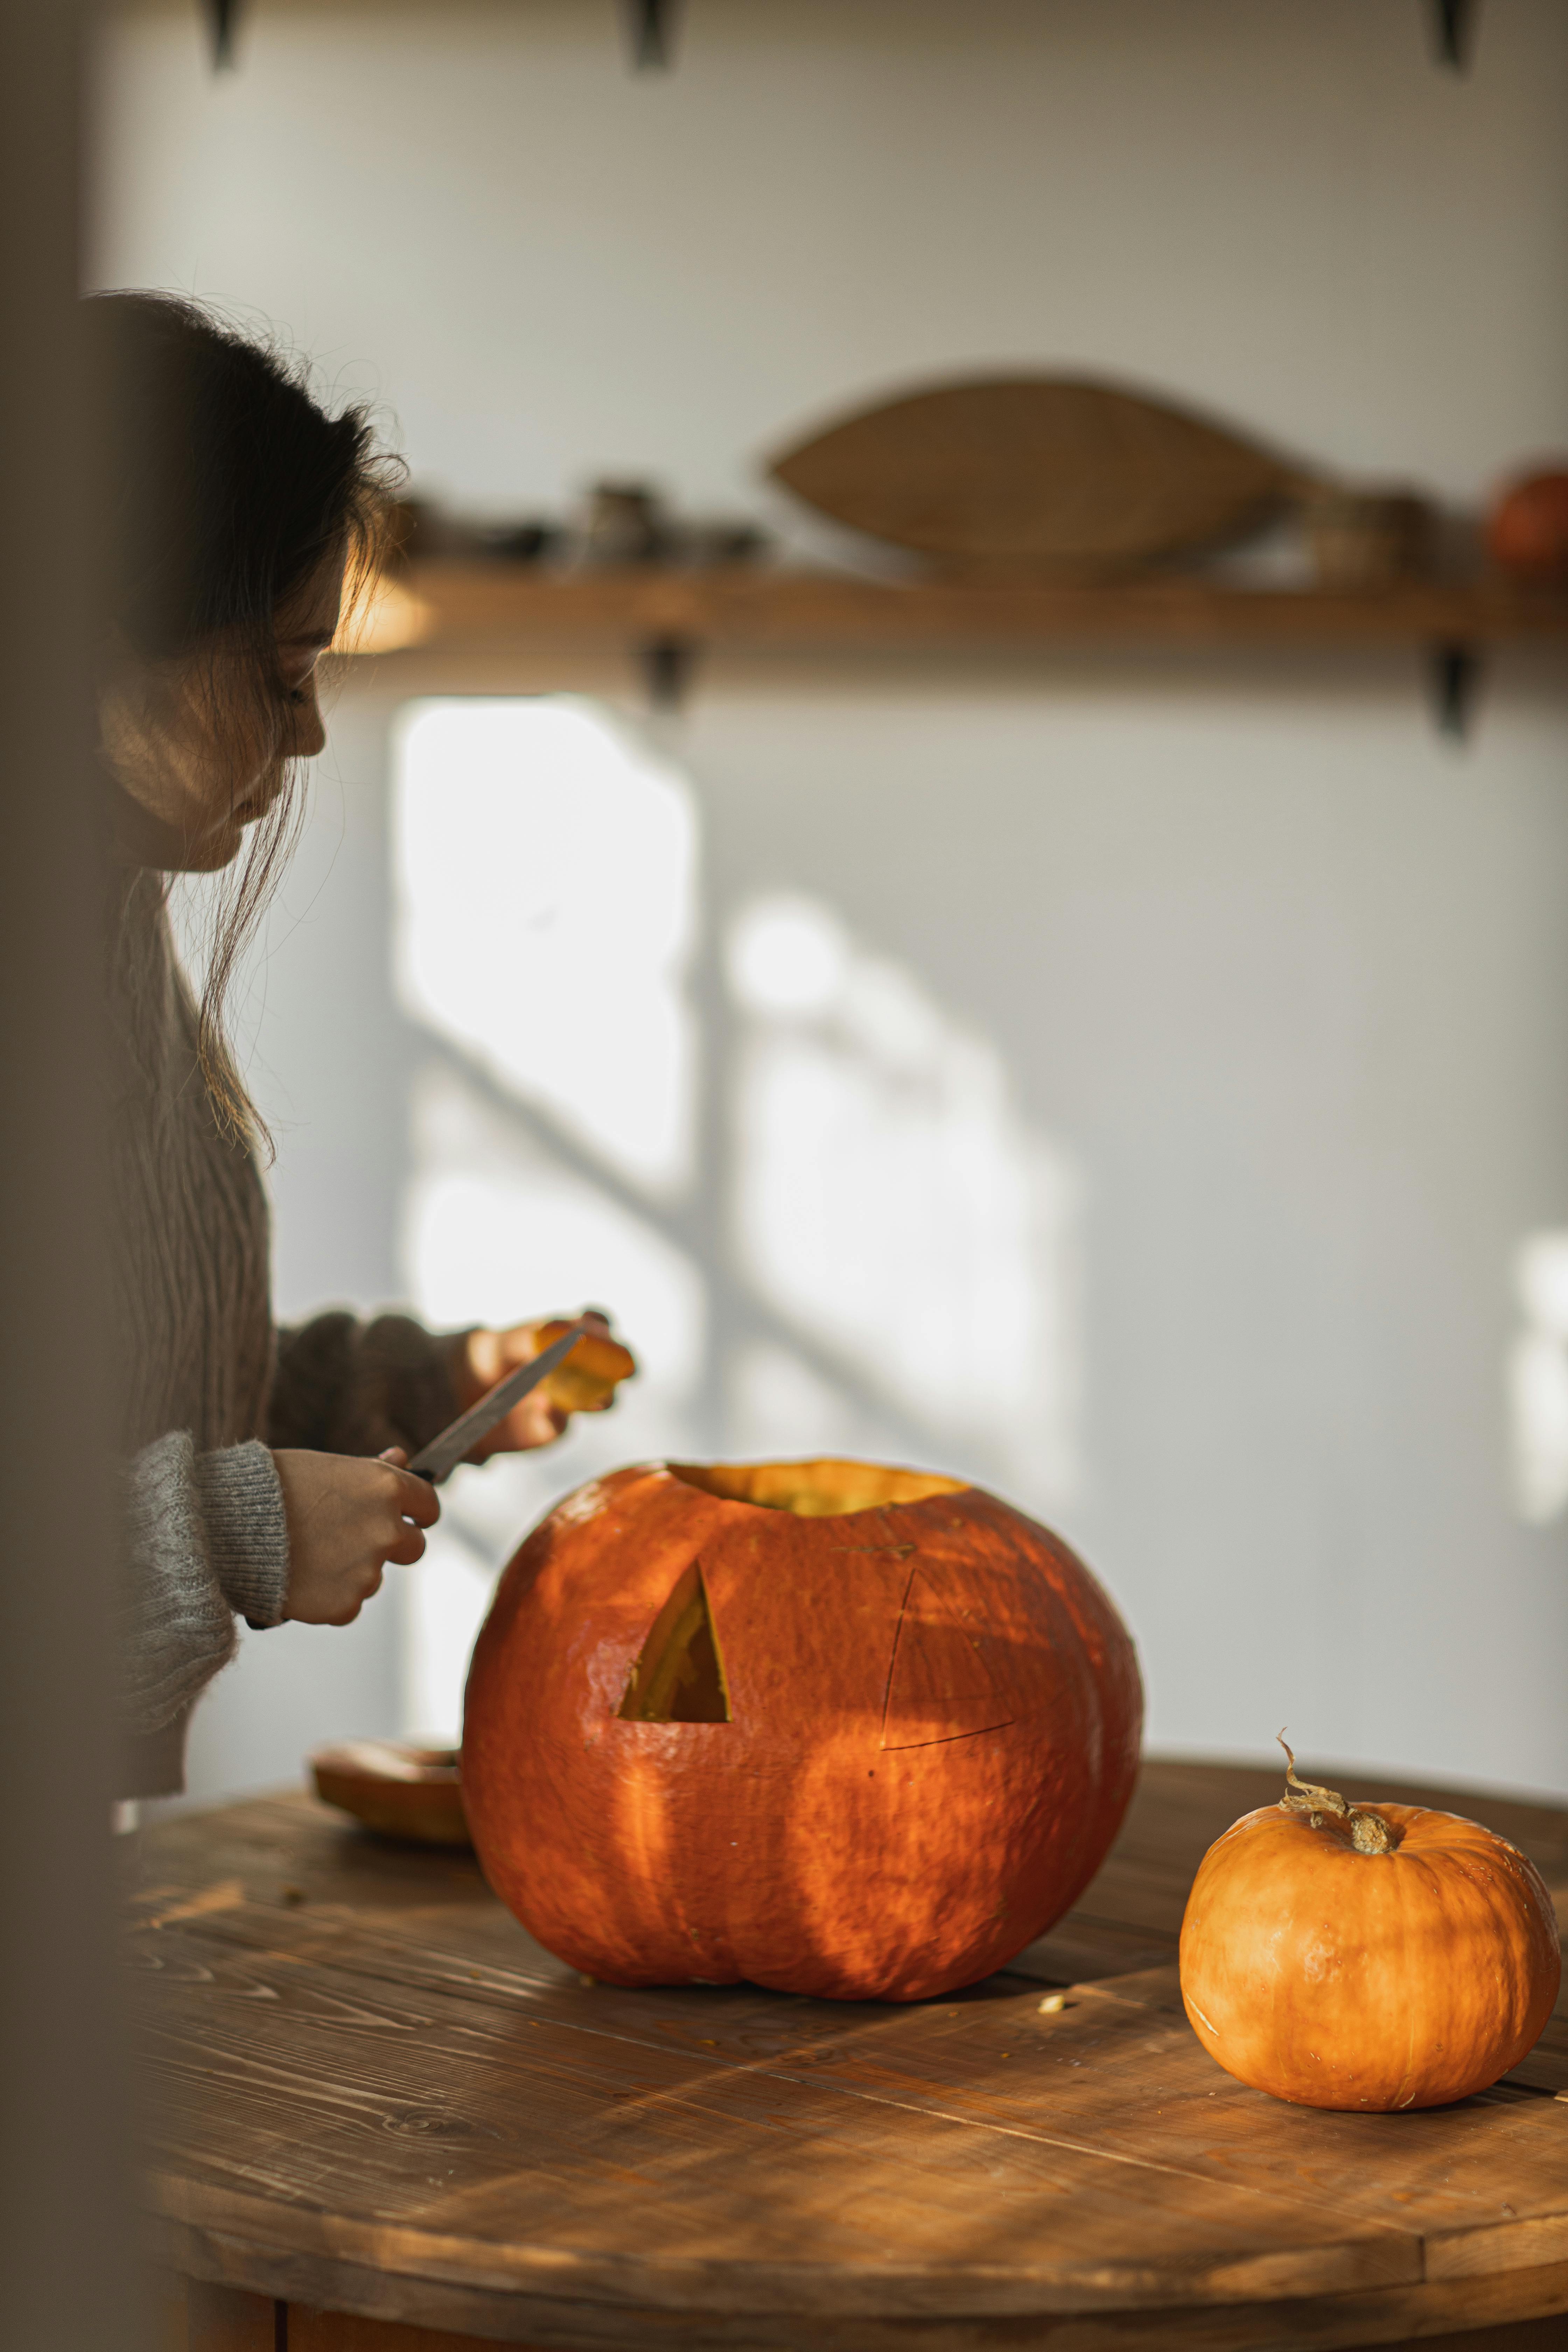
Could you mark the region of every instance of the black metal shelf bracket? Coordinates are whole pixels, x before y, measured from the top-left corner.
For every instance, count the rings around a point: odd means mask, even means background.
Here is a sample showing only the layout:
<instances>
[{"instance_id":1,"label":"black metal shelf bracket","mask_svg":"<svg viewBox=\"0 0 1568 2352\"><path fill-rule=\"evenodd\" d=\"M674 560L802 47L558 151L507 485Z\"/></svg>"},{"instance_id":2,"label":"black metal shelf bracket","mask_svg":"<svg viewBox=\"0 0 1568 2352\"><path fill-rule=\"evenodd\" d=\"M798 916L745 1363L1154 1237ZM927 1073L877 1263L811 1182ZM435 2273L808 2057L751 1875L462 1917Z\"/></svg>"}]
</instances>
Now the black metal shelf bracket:
<instances>
[{"instance_id":1,"label":"black metal shelf bracket","mask_svg":"<svg viewBox=\"0 0 1568 2352\"><path fill-rule=\"evenodd\" d=\"M639 70L665 70L673 65L675 53L675 26L680 0L624 0L629 51L634 68ZM236 63L235 38L243 0L201 0L209 26L214 70L232 68Z\"/></svg>"},{"instance_id":2,"label":"black metal shelf bracket","mask_svg":"<svg viewBox=\"0 0 1568 2352\"><path fill-rule=\"evenodd\" d=\"M1475 646L1460 640L1436 643L1431 650L1431 676L1435 717L1439 734L1460 744L1468 739L1482 668L1481 657Z\"/></svg>"},{"instance_id":3,"label":"black metal shelf bracket","mask_svg":"<svg viewBox=\"0 0 1568 2352\"><path fill-rule=\"evenodd\" d=\"M235 67L235 38L242 0L203 0L210 34L214 70L221 70Z\"/></svg>"},{"instance_id":4,"label":"black metal shelf bracket","mask_svg":"<svg viewBox=\"0 0 1568 2352\"><path fill-rule=\"evenodd\" d=\"M681 0L623 0L631 60L637 70L663 70L674 65L675 23ZM1434 47L1439 62L1457 73L1467 73L1471 60L1479 0L1428 0ZM214 69L230 68L235 65L235 32L243 0L202 0L210 28Z\"/></svg>"},{"instance_id":5,"label":"black metal shelf bracket","mask_svg":"<svg viewBox=\"0 0 1568 2352\"><path fill-rule=\"evenodd\" d=\"M635 70L666 70L674 64L676 19L679 12L679 0L624 0L630 55Z\"/></svg>"},{"instance_id":6,"label":"black metal shelf bracket","mask_svg":"<svg viewBox=\"0 0 1568 2352\"><path fill-rule=\"evenodd\" d=\"M1439 62L1456 73L1468 73L1473 54L1475 25L1479 0L1429 0L1434 47Z\"/></svg>"},{"instance_id":7,"label":"black metal shelf bracket","mask_svg":"<svg viewBox=\"0 0 1568 2352\"><path fill-rule=\"evenodd\" d=\"M692 638L670 635L647 640L639 649L649 708L657 712L674 713L685 703L700 651L700 646Z\"/></svg>"}]
</instances>

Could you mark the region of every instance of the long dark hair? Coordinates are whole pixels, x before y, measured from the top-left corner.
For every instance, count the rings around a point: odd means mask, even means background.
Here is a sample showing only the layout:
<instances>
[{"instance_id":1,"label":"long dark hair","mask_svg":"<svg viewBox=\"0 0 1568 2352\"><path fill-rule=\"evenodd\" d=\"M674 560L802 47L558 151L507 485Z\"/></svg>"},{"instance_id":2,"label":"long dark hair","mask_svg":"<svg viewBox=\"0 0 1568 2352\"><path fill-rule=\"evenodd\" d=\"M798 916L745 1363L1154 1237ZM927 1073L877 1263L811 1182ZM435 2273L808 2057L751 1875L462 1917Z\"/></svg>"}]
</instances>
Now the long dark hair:
<instances>
[{"instance_id":1,"label":"long dark hair","mask_svg":"<svg viewBox=\"0 0 1568 2352\"><path fill-rule=\"evenodd\" d=\"M122 647L146 662L204 664L240 655L264 689L276 669L275 613L336 550L347 555L350 597L363 590L375 568L395 462L376 455L371 417L362 405L330 414L312 391L304 364L234 330L191 302L163 294L124 292L92 297L87 307L109 443L101 476L109 506L109 621ZM198 1055L218 1121L235 1136L266 1135L228 1050L225 1005L237 966L264 912L297 834L303 804L292 774L213 898L198 1008Z\"/></svg>"}]
</instances>

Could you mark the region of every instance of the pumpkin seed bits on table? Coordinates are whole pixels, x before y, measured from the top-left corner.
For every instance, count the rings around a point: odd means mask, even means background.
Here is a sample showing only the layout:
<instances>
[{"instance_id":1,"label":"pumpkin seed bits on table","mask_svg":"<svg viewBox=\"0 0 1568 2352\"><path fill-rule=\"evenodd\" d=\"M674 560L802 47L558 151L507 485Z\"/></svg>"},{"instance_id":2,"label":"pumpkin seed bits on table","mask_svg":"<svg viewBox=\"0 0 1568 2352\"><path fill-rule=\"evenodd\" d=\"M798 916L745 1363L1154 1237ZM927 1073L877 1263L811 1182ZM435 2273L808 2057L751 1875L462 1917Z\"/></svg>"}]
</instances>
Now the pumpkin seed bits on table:
<instances>
[{"instance_id":1,"label":"pumpkin seed bits on table","mask_svg":"<svg viewBox=\"0 0 1568 2352\"><path fill-rule=\"evenodd\" d=\"M1504 1838L1457 1814L1393 1802L1352 1806L1335 1790L1300 1780L1289 1748L1284 1798L1236 1822L1203 1858L1188 1901L1179 1949L1182 1990L1188 2016L1204 2046L1234 2076L1280 2098L1310 2106L1382 2112L1446 2105L1489 2087L1527 2056L1551 2017L1562 1981L1559 1935L1550 1894L1531 1862Z\"/></svg>"}]
</instances>

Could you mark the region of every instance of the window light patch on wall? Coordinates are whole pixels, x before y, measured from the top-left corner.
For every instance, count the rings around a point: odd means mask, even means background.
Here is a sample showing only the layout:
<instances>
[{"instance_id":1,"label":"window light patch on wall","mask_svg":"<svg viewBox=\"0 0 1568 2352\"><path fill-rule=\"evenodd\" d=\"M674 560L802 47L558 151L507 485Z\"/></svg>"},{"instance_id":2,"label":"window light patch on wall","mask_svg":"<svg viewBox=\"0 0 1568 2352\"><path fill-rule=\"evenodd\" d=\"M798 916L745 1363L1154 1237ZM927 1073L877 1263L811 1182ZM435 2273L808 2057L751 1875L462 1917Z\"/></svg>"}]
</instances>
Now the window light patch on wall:
<instances>
[{"instance_id":1,"label":"window light patch on wall","mask_svg":"<svg viewBox=\"0 0 1568 2352\"><path fill-rule=\"evenodd\" d=\"M1082 1182L1070 1158L1021 1117L996 1048L955 1021L906 967L858 947L830 907L793 895L763 898L741 909L728 934L726 971L747 1021L730 1118L736 1156L732 1196L744 1275L785 1322L827 1344L875 1393L983 1457L1037 1508L1061 1508L1080 1499L1079 1297Z\"/></svg>"},{"instance_id":2,"label":"window light patch on wall","mask_svg":"<svg viewBox=\"0 0 1568 2352\"><path fill-rule=\"evenodd\" d=\"M464 699L414 705L401 725L395 824L398 986L406 1010L467 1054L483 1075L542 1108L619 1175L668 1195L690 1176L696 1044L683 984L694 925L696 830L685 782L602 709L566 697L533 700Z\"/></svg>"},{"instance_id":3,"label":"window light patch on wall","mask_svg":"<svg viewBox=\"0 0 1568 2352\"><path fill-rule=\"evenodd\" d=\"M1545 1525L1568 1507L1568 1231L1548 1229L1527 1236L1515 1254L1514 1287L1524 1322L1510 1349L1508 1380L1514 1496L1518 1513L1528 1524Z\"/></svg>"}]
</instances>

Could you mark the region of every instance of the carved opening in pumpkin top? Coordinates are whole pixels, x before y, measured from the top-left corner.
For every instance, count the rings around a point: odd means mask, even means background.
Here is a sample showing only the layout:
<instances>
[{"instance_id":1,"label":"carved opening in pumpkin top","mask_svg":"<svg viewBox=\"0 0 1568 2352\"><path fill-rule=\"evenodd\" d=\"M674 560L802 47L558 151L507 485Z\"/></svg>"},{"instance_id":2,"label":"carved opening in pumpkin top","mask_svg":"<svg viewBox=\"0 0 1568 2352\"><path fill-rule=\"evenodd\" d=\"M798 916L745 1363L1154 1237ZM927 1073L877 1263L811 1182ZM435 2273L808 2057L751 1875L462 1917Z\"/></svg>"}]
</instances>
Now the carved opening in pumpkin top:
<instances>
[{"instance_id":1,"label":"carved opening in pumpkin top","mask_svg":"<svg viewBox=\"0 0 1568 2352\"><path fill-rule=\"evenodd\" d=\"M829 1459L802 1462L730 1465L668 1464L672 1475L719 1498L811 1517L843 1515L921 1501L932 1496L965 1491L965 1482L931 1474L852 1461Z\"/></svg>"},{"instance_id":2,"label":"carved opening in pumpkin top","mask_svg":"<svg viewBox=\"0 0 1568 2352\"><path fill-rule=\"evenodd\" d=\"M624 1720L647 1722L728 1723L732 1719L718 1642L700 1570L694 1561L680 1577L656 1619L631 1673L617 1715Z\"/></svg>"}]
</instances>

